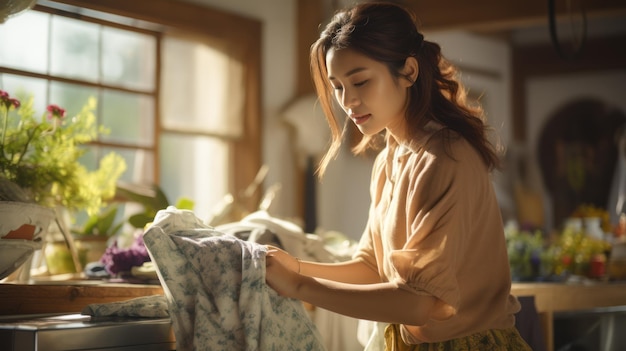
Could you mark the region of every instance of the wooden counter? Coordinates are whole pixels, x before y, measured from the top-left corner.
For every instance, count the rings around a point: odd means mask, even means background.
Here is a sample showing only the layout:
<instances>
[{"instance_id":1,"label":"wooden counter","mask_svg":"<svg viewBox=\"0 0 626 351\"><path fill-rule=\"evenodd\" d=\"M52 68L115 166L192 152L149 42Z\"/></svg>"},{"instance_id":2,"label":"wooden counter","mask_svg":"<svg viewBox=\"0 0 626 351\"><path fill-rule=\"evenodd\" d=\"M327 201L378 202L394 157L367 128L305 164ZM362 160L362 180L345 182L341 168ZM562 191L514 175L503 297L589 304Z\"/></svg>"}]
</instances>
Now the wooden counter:
<instances>
[{"instance_id":1,"label":"wooden counter","mask_svg":"<svg viewBox=\"0 0 626 351\"><path fill-rule=\"evenodd\" d=\"M0 315L38 314L47 313L78 313L89 304L122 301L137 297L163 294L163 289L158 285L116 284L106 283L98 284L90 283L65 284L47 284L22 285L16 284L0 284ZM514 283L512 287L512 293L517 296L534 296L536 308L540 318L548 351L553 351L553 315L557 312L587 310L599 307L626 306L626 282L620 283L600 283L589 285L581 284L535 283Z\"/></svg>"},{"instance_id":2,"label":"wooden counter","mask_svg":"<svg viewBox=\"0 0 626 351\"><path fill-rule=\"evenodd\" d=\"M546 350L550 351L554 350L553 318L555 312L561 312L582 311L600 307L626 306L626 282L618 283L571 284L549 283L514 283L512 286L512 294L516 296L534 296L535 300L535 306L539 315L544 333L546 345Z\"/></svg>"},{"instance_id":3,"label":"wooden counter","mask_svg":"<svg viewBox=\"0 0 626 351\"><path fill-rule=\"evenodd\" d=\"M70 285L52 284L47 285L43 284L22 285L18 284L0 284L0 316L27 314L70 313L80 313L84 307L92 303L106 303L127 300L138 297L156 295L163 295L163 288L159 285L118 284L110 283L95 284L91 283L78 283Z\"/></svg>"}]
</instances>

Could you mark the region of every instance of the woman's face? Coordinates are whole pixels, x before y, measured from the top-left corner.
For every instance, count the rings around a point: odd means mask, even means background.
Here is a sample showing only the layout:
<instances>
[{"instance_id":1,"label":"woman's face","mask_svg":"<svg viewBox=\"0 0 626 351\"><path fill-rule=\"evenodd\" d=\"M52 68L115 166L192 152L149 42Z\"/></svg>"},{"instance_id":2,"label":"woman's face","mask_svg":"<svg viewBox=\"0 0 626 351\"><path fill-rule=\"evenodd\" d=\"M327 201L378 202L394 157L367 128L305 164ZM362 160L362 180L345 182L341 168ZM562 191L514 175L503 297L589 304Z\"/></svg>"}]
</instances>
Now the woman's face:
<instances>
[{"instance_id":1,"label":"woman's face","mask_svg":"<svg viewBox=\"0 0 626 351\"><path fill-rule=\"evenodd\" d=\"M374 135L386 129L397 139L403 137L405 121L404 117L407 104L408 88L411 84L410 80L402 78L397 79L391 74L386 65L350 49L331 49L327 52L326 59L328 70L328 78L334 90L335 98L348 116L356 125L361 132L366 135Z\"/></svg>"}]
</instances>

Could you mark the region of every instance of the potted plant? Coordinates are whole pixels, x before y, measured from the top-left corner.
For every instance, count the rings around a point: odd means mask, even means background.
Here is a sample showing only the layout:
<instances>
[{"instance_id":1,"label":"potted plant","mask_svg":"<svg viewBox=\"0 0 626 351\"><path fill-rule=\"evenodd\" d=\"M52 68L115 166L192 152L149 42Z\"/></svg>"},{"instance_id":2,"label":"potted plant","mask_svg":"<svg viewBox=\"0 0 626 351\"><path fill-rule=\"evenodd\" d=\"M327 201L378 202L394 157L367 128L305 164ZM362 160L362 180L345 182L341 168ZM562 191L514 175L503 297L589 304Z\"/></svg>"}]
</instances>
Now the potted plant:
<instances>
[{"instance_id":1,"label":"potted plant","mask_svg":"<svg viewBox=\"0 0 626 351\"><path fill-rule=\"evenodd\" d=\"M89 216L98 215L107 205L107 201L115 195L116 183L126 168L125 160L118 153L112 152L102 158L97 169L89 170L79 161L86 151L84 146L95 140L99 135L109 133L106 128L98 125L94 113L96 106L96 98L90 98L78 113L70 118L66 118L66 110L56 105L49 105L46 112L40 118L36 118L33 106L33 98L19 99L11 97L7 92L0 90L0 201L7 203L16 202L33 204L55 210L55 222L60 223L61 219L57 210L62 209L72 216L83 211ZM62 228L67 240L71 240L68 228Z\"/></svg>"}]
</instances>

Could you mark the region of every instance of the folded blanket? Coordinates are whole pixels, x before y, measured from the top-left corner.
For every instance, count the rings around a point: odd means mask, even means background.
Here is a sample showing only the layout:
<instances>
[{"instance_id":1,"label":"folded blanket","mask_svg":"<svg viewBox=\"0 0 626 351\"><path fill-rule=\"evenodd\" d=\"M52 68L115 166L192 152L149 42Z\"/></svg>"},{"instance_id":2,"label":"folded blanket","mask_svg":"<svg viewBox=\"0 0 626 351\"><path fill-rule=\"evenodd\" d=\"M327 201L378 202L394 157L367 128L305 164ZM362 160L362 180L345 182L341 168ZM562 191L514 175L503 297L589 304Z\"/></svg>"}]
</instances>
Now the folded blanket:
<instances>
[{"instance_id":1,"label":"folded blanket","mask_svg":"<svg viewBox=\"0 0 626 351\"><path fill-rule=\"evenodd\" d=\"M265 283L265 246L221 233L203 224L191 212L170 207L158 212L154 222L144 235L144 241L152 260L157 266L157 271L167 299L178 351L202 350L324 350L323 341L300 301L281 297Z\"/></svg>"}]
</instances>

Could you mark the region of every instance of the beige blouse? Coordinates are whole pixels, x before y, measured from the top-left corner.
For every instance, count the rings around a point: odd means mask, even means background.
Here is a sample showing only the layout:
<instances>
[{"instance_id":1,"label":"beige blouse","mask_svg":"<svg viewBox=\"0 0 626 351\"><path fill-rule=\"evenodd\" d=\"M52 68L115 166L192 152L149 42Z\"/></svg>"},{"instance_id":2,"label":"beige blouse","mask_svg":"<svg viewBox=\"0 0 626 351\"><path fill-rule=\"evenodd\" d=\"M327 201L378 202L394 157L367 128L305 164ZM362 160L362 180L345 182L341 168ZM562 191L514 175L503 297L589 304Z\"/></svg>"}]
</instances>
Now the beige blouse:
<instances>
[{"instance_id":1,"label":"beige blouse","mask_svg":"<svg viewBox=\"0 0 626 351\"><path fill-rule=\"evenodd\" d=\"M394 281L402 288L418 294L429 294L437 297L456 309L456 316L443 321L431 320L411 334L402 327L404 341L411 344L449 340L489 329L502 329L514 326L514 314L520 310L520 304L510 293L511 281L502 220L489 172L477 151L463 137L443 142L442 133L430 133L403 148L391 141L374 162L370 192L372 201L367 225L354 256L378 271L383 281Z\"/></svg>"}]
</instances>

